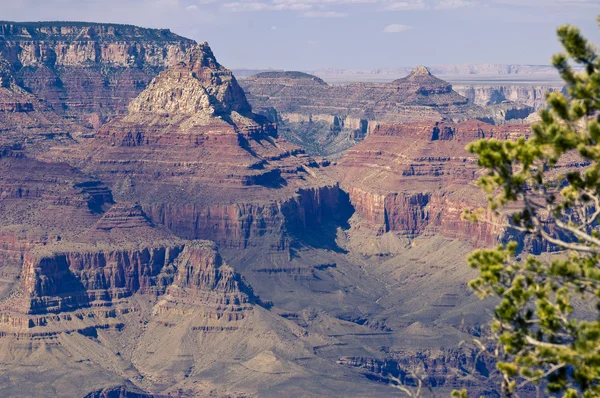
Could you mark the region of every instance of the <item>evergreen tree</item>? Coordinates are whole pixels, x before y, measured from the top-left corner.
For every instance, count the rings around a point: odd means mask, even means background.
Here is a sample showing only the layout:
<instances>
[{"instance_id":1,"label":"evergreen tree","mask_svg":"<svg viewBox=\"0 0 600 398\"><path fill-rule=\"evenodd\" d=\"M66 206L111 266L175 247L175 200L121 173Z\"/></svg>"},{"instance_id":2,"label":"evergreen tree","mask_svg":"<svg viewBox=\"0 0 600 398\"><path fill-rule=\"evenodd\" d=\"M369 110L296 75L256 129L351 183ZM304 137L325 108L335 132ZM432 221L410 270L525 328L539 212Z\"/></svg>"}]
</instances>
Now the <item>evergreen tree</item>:
<instances>
[{"instance_id":1,"label":"evergreen tree","mask_svg":"<svg viewBox=\"0 0 600 398\"><path fill-rule=\"evenodd\" d=\"M486 350L496 357L502 395L506 397L518 396L519 389L529 384L541 386L549 395L567 397L600 397L600 236L598 222L600 211L600 57L595 46L588 42L576 27L564 25L557 32L565 52L554 56L552 61L566 84L567 94L552 92L547 96L548 108L540 112L541 121L533 125L530 138L510 141L492 139L475 141L467 149L478 156L479 164L488 171L478 183L488 195L489 206L484 217L507 221L505 226L545 242L559 252L540 256L519 256L517 242L473 252L468 261L481 275L469 284L481 297L494 296L500 299L491 326L493 346L485 345ZM466 217L473 220L482 219L484 211L466 212ZM453 393L457 397L466 397L466 391Z\"/></svg>"}]
</instances>

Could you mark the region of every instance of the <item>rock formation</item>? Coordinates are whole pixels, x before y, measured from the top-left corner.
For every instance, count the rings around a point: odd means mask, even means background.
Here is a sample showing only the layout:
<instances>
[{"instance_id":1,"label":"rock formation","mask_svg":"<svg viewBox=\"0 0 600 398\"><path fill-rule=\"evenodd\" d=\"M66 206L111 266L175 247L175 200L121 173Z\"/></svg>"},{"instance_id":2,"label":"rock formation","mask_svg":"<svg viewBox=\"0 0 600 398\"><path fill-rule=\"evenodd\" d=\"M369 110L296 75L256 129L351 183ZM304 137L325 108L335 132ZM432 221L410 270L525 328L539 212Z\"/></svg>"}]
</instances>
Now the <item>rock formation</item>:
<instances>
[{"instance_id":1,"label":"rock formation","mask_svg":"<svg viewBox=\"0 0 600 398\"><path fill-rule=\"evenodd\" d=\"M407 77L387 85L359 84L335 88L312 76L297 73L265 74L265 100L279 107L290 104L281 118L297 118L297 126L319 123L334 127L322 143L342 148L366 138L336 163L312 158L279 135L275 108L254 111L232 73L220 65L206 43L195 45L167 32L112 25L64 23L1 24L0 53L11 62L3 62L0 126L9 126L12 135L0 133L0 360L0 396L303 396L390 396L386 370L402 376L422 363L431 368L439 393L473 383L473 376L456 371L475 363L467 352L444 350L477 333L486 316L481 304L464 285L473 275L463 259L474 246L495 242L501 230L462 223L462 208L482 203L477 189L471 185L480 171L463 146L480 137L513 138L529 134L526 125L495 126L478 121L452 122L479 115L479 110L424 68L417 68ZM89 122L90 114L97 121L95 130L57 136L49 125L66 117ZM99 75L110 83L99 88ZM81 94L86 84L91 94Z\"/></svg>"},{"instance_id":2,"label":"rock formation","mask_svg":"<svg viewBox=\"0 0 600 398\"><path fill-rule=\"evenodd\" d=\"M279 138L275 126L265 118L252 113L244 94L231 72L219 65L207 44L201 44L191 52L187 60L159 74L141 94L131 102L128 114L102 127L93 138L79 146L59 149L46 155L47 159L60 158L99 178L110 186L117 201L139 202L152 221L166 226L178 236L191 239L210 239L226 247L245 247L257 239L262 243L269 240L274 248L287 246L284 233L287 226L306 226L331 216L327 209L334 209L339 202L337 184L321 174L317 166L301 149Z\"/></svg>"},{"instance_id":3,"label":"rock formation","mask_svg":"<svg viewBox=\"0 0 600 398\"><path fill-rule=\"evenodd\" d=\"M526 105L538 110L546 106L546 97L547 93L555 91L560 91L564 88L559 84L542 85L513 83L505 85L465 84L456 84L453 86L456 91L467 98L473 103L480 106L485 106L499 104L509 101L515 103Z\"/></svg>"},{"instance_id":4,"label":"rock formation","mask_svg":"<svg viewBox=\"0 0 600 398\"><path fill-rule=\"evenodd\" d=\"M50 145L67 144L74 142L70 135L77 131L78 127L73 123L59 116L45 103L19 86L14 77L15 72L9 62L0 55L0 147L15 146L27 147L31 151L38 151Z\"/></svg>"},{"instance_id":5,"label":"rock formation","mask_svg":"<svg viewBox=\"0 0 600 398\"><path fill-rule=\"evenodd\" d=\"M381 125L363 142L350 149L344 157L332 168L332 172L341 182L358 214L381 234L392 231L411 238L424 234L466 239L476 245L481 244L487 245L495 243L500 233L489 225L479 224L473 225L460 219L464 208L485 206L485 198L479 188L474 185L480 169L477 165L476 158L464 149L469 142L482 138L513 139L529 135L529 125L511 125L497 126L475 121L469 121L458 124L438 123L415 123L400 125Z\"/></svg>"},{"instance_id":6,"label":"rock formation","mask_svg":"<svg viewBox=\"0 0 600 398\"><path fill-rule=\"evenodd\" d=\"M136 97L159 71L184 59L189 48L195 45L193 41L176 35L167 30L146 29L133 26L74 22L42 22L32 23L0 22L0 55L12 65L17 83L44 101L60 115L76 118L81 124L96 127L116 114L124 112L130 100Z\"/></svg>"},{"instance_id":7,"label":"rock formation","mask_svg":"<svg viewBox=\"0 0 600 398\"><path fill-rule=\"evenodd\" d=\"M473 104L453 90L450 84L433 76L426 67L420 66L411 71L408 76L386 84L370 83L355 83L339 86L329 86L321 78L298 72L264 72L243 80L242 84L254 108L268 109L273 107L277 112L278 116L277 120L282 124L287 138L306 147L314 153L325 155L335 154L350 147L363 139L380 123L435 122L458 122L470 119L479 119L492 122L496 118L501 120L526 117L532 110L515 114L485 110Z\"/></svg>"}]
</instances>

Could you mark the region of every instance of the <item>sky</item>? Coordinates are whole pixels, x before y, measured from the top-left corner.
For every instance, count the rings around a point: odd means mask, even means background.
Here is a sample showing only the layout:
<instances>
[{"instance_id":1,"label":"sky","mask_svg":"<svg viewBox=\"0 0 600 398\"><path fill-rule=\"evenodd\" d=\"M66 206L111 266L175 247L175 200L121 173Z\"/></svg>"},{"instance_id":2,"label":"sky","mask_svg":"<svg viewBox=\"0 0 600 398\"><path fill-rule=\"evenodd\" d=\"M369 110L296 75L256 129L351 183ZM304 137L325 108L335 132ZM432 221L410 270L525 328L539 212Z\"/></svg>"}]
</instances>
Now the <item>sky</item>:
<instances>
[{"instance_id":1,"label":"sky","mask_svg":"<svg viewBox=\"0 0 600 398\"><path fill-rule=\"evenodd\" d=\"M124 23L156 28L167 28L180 35L200 41L208 41L220 62L230 68L309 70L324 68L359 69L390 68L420 65L478 63L522 64L549 64L552 55L560 50L555 33L557 26L568 23L578 26L591 41L600 44L600 30L594 18L600 14L600 0L0 0L0 20L29 21L61 20Z\"/></svg>"}]
</instances>

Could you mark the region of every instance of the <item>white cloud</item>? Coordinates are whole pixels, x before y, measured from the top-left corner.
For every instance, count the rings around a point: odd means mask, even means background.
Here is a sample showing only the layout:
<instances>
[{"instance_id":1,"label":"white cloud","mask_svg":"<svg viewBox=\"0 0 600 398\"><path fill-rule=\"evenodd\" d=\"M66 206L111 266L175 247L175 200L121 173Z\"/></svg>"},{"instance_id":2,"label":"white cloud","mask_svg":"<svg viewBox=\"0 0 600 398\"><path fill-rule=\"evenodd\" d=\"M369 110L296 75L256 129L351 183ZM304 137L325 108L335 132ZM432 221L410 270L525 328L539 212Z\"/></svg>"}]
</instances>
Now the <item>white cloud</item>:
<instances>
[{"instance_id":1,"label":"white cloud","mask_svg":"<svg viewBox=\"0 0 600 398\"><path fill-rule=\"evenodd\" d=\"M308 11L303 14L304 17L313 18L342 18L348 16L348 14L343 12L333 11Z\"/></svg>"},{"instance_id":2,"label":"white cloud","mask_svg":"<svg viewBox=\"0 0 600 398\"><path fill-rule=\"evenodd\" d=\"M269 5L265 3L253 2L236 2L232 3L227 3L223 4L223 8L229 11L234 12L251 12L265 10L269 9Z\"/></svg>"},{"instance_id":3,"label":"white cloud","mask_svg":"<svg viewBox=\"0 0 600 398\"><path fill-rule=\"evenodd\" d=\"M405 0L401 1L389 0L382 2L384 10L393 11L420 10L436 10L453 9L467 7L475 5L476 0Z\"/></svg>"},{"instance_id":4,"label":"white cloud","mask_svg":"<svg viewBox=\"0 0 600 398\"><path fill-rule=\"evenodd\" d=\"M393 24L386 26L383 30L383 32L388 33L398 33L406 31L410 29L411 29L411 27L406 25L400 24Z\"/></svg>"},{"instance_id":5,"label":"white cloud","mask_svg":"<svg viewBox=\"0 0 600 398\"><path fill-rule=\"evenodd\" d=\"M190 10L192 11L197 10L199 9L197 5L187 5L189 6L185 7L186 10Z\"/></svg>"},{"instance_id":6,"label":"white cloud","mask_svg":"<svg viewBox=\"0 0 600 398\"><path fill-rule=\"evenodd\" d=\"M436 9L449 9L466 7L474 5L475 4L471 1L465 0L440 0L436 6L435 5Z\"/></svg>"}]
</instances>

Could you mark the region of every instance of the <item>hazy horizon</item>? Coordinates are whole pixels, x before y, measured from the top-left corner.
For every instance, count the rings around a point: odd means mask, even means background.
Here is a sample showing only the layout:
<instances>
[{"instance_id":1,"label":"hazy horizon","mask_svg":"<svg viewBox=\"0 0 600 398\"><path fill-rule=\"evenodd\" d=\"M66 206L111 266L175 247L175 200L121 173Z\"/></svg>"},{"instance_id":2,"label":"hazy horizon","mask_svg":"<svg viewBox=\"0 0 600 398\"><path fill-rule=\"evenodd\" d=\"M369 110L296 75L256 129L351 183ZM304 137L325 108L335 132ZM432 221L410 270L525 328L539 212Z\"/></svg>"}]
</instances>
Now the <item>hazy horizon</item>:
<instances>
[{"instance_id":1,"label":"hazy horizon","mask_svg":"<svg viewBox=\"0 0 600 398\"><path fill-rule=\"evenodd\" d=\"M2 12L0 19L18 21L45 21L56 20L123 23L155 28L167 28L177 34L199 41L208 41L223 64L232 69L276 69L309 71L328 68L341 69L392 69L418 65L455 64L501 64L548 65L552 55L561 49L554 35L556 27L563 23L570 23L579 27L591 41L600 42L600 34L595 18L600 12L600 2L593 0L267 0L260 1L176 0L1 0Z\"/></svg>"}]
</instances>

